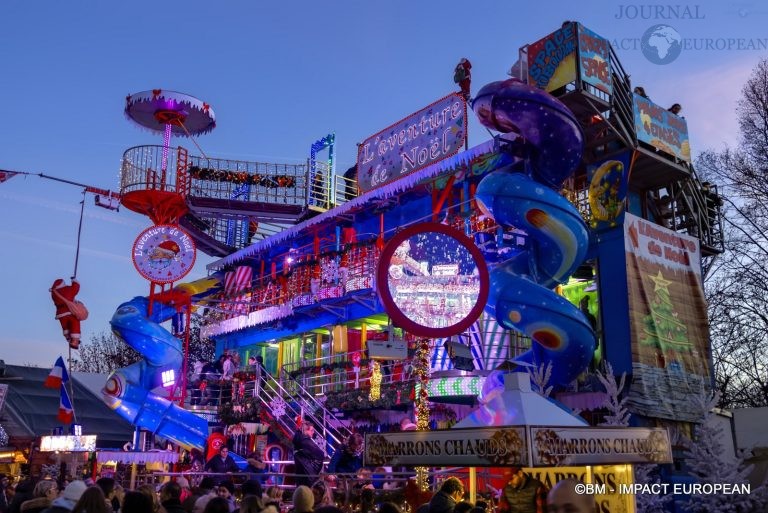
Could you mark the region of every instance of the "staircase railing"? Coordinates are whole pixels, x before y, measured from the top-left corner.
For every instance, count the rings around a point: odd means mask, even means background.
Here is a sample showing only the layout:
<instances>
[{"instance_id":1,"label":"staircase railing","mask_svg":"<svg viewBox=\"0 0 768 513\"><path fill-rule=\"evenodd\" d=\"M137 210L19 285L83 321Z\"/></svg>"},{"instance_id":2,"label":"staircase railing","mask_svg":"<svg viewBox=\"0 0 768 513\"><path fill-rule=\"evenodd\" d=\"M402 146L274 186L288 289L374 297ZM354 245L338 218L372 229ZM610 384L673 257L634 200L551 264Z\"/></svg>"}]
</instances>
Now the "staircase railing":
<instances>
[{"instance_id":1,"label":"staircase railing","mask_svg":"<svg viewBox=\"0 0 768 513\"><path fill-rule=\"evenodd\" d=\"M609 44L610 50L610 64L612 80L612 88L611 103L612 111L615 115L615 121L611 122L614 127L631 147L636 146L636 135L634 125L634 105L630 80L622 66L613 48Z\"/></svg>"}]
</instances>

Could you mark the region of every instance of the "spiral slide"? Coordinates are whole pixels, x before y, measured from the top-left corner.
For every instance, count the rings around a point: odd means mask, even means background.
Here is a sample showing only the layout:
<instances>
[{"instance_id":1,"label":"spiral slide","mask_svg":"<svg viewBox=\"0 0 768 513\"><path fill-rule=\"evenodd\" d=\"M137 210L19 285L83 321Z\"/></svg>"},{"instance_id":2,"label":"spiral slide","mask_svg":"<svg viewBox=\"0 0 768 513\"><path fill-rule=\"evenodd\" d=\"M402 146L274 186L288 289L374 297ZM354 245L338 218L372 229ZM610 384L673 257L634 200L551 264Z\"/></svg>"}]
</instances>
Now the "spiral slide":
<instances>
[{"instance_id":1,"label":"spiral slide","mask_svg":"<svg viewBox=\"0 0 768 513\"><path fill-rule=\"evenodd\" d=\"M173 380L180 376L184 356L182 342L160 325L177 314L176 308L168 304L171 298L177 301L181 299L196 300L213 292L221 286L221 277L215 276L178 286L153 303L150 315L148 298L138 297L120 305L110 322L115 334L144 357L141 361L112 373L108 379L102 391L104 402L131 423L168 439L188 449L194 448L203 449L208 435L208 425L206 420L153 393L153 389L163 385L163 378Z\"/></svg>"},{"instance_id":2,"label":"spiral slide","mask_svg":"<svg viewBox=\"0 0 768 513\"><path fill-rule=\"evenodd\" d=\"M494 266L490 273L491 289L486 309L502 326L522 332L534 341L532 349L520 356L517 361L535 365L552 362L551 384L567 385L587 368L595 348L595 335L588 321L578 308L551 290L558 284L564 283L585 258L588 245L587 227L577 209L557 191L580 163L583 150L583 134L572 113L560 102L545 92L515 80L490 83L479 91L472 106L483 125L501 132L517 134L513 142L525 157L525 171L513 172L508 169L500 169L486 176L478 185L476 199L480 208L500 225L524 230L528 235L530 248Z\"/></svg>"}]
</instances>

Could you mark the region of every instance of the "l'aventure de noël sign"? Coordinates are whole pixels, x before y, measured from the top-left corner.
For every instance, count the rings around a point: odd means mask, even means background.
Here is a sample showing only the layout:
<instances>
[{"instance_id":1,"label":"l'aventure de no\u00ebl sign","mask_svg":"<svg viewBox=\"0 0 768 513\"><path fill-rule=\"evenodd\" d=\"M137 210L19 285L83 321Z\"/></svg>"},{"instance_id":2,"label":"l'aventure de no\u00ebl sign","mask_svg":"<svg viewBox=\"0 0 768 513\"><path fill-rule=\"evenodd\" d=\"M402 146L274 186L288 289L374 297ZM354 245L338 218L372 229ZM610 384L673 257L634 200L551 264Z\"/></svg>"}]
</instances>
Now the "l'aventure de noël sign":
<instances>
[{"instance_id":1,"label":"l'aventure de no\u00ebl sign","mask_svg":"<svg viewBox=\"0 0 768 513\"><path fill-rule=\"evenodd\" d=\"M361 191L366 192L403 177L455 154L461 149L466 138L467 107L465 99L457 93L453 93L375 134L359 144L357 161L358 173L358 184Z\"/></svg>"},{"instance_id":2,"label":"l'aventure de no\u00ebl sign","mask_svg":"<svg viewBox=\"0 0 768 513\"><path fill-rule=\"evenodd\" d=\"M401 465L406 466L455 466L482 467L510 465L528 467L541 467L571 465L596 465L616 463L672 463L671 447L666 429L658 428L623 428L502 426L496 427L367 434L365 442L365 464L373 466Z\"/></svg>"}]
</instances>

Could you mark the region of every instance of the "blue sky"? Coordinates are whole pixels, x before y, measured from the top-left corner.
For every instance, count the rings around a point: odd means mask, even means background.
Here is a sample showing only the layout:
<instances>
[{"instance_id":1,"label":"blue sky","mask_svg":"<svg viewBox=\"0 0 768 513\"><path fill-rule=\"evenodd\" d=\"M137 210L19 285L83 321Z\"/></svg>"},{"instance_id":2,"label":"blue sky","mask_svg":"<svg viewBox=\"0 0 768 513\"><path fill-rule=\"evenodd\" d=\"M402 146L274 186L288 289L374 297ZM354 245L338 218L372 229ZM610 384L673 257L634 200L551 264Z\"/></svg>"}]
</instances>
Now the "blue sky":
<instances>
[{"instance_id":1,"label":"blue sky","mask_svg":"<svg viewBox=\"0 0 768 513\"><path fill-rule=\"evenodd\" d=\"M161 138L140 130L122 117L123 102L127 94L157 88L186 92L211 104L217 114L217 129L197 140L208 156L271 162L305 162L312 142L332 131L336 132L338 168L344 170L356 160L355 143L454 90L453 67L464 56L473 63L473 90L505 77L522 45L536 41L568 19L579 21L610 40L639 38L654 23L668 23L686 38L768 38L768 7L758 2L693 2L703 19L617 19L620 4L637 13L642 3L589 2L589 12L572 2L454 1L307 1L147 2L2 2L0 14L0 168L43 173L104 188L117 189L121 154L132 145L161 144ZM5 292L1 301L0 357L9 363L31 363L46 367L67 351L48 291L53 279L72 275L81 189L32 177L16 177L0 186L0 262ZM753 66L766 54L758 51L687 51L666 67L649 63L638 49L618 51L625 70L661 106L681 102L689 125L693 152L736 142L735 101ZM109 329L108 321L118 305L132 296L148 294L148 283L137 275L129 258L133 240L151 222L129 211L112 212L94 206L92 194L87 196L78 276L91 316L83 325L83 339ZM470 145L480 144L490 136L475 121L469 126ZM204 275L209 258L201 253L191 279ZM190 140L174 140L197 154Z\"/></svg>"}]
</instances>

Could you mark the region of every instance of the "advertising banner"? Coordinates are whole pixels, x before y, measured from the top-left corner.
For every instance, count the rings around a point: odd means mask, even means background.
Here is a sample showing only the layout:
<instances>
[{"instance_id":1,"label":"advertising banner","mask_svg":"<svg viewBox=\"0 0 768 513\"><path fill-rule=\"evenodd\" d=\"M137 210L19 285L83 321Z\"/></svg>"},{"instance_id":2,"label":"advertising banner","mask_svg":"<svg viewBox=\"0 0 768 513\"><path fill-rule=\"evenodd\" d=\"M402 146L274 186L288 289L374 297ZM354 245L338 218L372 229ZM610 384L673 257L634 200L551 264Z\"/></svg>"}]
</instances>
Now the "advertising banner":
<instances>
[{"instance_id":1,"label":"advertising banner","mask_svg":"<svg viewBox=\"0 0 768 513\"><path fill-rule=\"evenodd\" d=\"M698 421L700 414L693 396L705 389L709 374L708 356L709 352L707 313L700 266L700 249L698 239L680 234L630 214L626 214L624 222L625 246L633 368L633 378L628 397L628 406L631 411L646 416L682 421Z\"/></svg>"},{"instance_id":2,"label":"advertising banner","mask_svg":"<svg viewBox=\"0 0 768 513\"><path fill-rule=\"evenodd\" d=\"M635 126L638 140L642 141L658 149L687 162L691 160L689 137L686 120L659 106L642 96L633 93L634 114Z\"/></svg>"},{"instance_id":3,"label":"advertising banner","mask_svg":"<svg viewBox=\"0 0 768 513\"><path fill-rule=\"evenodd\" d=\"M580 76L581 80L610 95L612 92L612 83L610 69L610 44L608 40L603 38L580 24L578 26L579 30L578 37L579 41L578 48L579 52Z\"/></svg>"},{"instance_id":4,"label":"advertising banner","mask_svg":"<svg viewBox=\"0 0 768 513\"><path fill-rule=\"evenodd\" d=\"M467 113L466 100L456 92L439 100L368 138L359 145L357 162L358 170L358 185L361 192L366 192L406 176L430 165L452 156L462 149L466 139Z\"/></svg>"},{"instance_id":5,"label":"advertising banner","mask_svg":"<svg viewBox=\"0 0 768 513\"><path fill-rule=\"evenodd\" d=\"M566 24L558 30L536 42L528 46L527 52L528 56L528 84L550 92L562 87L576 80L577 74L577 67L576 56L577 50L576 23L571 22Z\"/></svg>"},{"instance_id":6,"label":"advertising banner","mask_svg":"<svg viewBox=\"0 0 768 513\"><path fill-rule=\"evenodd\" d=\"M631 151L627 151L618 155L594 163L587 166L588 186L588 197L590 208L590 227L595 230L601 230L619 226L623 218L627 193L631 156Z\"/></svg>"}]
</instances>

